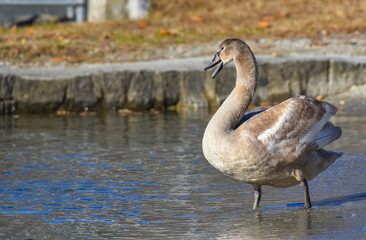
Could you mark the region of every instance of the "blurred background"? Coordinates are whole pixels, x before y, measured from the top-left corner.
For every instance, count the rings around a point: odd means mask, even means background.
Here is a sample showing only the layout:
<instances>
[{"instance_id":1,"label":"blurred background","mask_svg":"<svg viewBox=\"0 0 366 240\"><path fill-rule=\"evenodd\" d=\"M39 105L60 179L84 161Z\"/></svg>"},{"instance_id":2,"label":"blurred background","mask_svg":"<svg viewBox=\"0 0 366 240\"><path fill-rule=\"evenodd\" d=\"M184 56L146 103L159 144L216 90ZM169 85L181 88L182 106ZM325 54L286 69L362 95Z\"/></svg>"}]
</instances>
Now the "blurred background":
<instances>
[{"instance_id":1,"label":"blurred background","mask_svg":"<svg viewBox=\"0 0 366 240\"><path fill-rule=\"evenodd\" d=\"M341 0L278 0L274 1L256 0L228 0L214 1L192 0L30 0L0 0L0 61L21 65L33 64L38 65L63 62L67 64L105 62L122 62L162 58L195 56L212 53L212 46L227 37L237 37L248 40L271 39L309 39L312 46L323 46L328 44L330 39L337 38L354 44L366 32L366 1L356 0L349 1ZM261 49L271 48L270 44L261 44ZM156 50L162 50L159 55ZM206 50L205 45L209 45Z\"/></svg>"}]
</instances>

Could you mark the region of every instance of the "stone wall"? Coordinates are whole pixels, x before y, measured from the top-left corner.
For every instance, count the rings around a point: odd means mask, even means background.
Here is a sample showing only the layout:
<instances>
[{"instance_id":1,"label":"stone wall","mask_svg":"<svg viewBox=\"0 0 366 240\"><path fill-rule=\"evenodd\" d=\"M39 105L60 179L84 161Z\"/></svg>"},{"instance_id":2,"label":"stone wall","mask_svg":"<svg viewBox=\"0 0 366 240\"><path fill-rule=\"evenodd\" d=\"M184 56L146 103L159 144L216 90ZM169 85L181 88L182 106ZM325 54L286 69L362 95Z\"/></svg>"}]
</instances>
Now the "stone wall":
<instances>
[{"instance_id":1,"label":"stone wall","mask_svg":"<svg viewBox=\"0 0 366 240\"><path fill-rule=\"evenodd\" d=\"M233 64L227 65L215 80L211 79L211 72L204 72L203 68L211 61L210 57L130 63L112 64L97 64L72 67L30 68L0 67L0 113L4 114L15 113L47 113L59 111L81 112L86 111L114 111L124 108L135 110L188 108L213 107L220 105L235 85L235 69ZM315 57L307 56L285 57L257 56L260 77L258 88L254 103L258 104L262 102L278 102L298 94L304 94L316 97L320 95L326 97L331 95L337 105L336 95L344 96L345 92L366 86L366 57L349 57L331 56ZM360 99L359 103L364 104L364 100Z\"/></svg>"}]
</instances>

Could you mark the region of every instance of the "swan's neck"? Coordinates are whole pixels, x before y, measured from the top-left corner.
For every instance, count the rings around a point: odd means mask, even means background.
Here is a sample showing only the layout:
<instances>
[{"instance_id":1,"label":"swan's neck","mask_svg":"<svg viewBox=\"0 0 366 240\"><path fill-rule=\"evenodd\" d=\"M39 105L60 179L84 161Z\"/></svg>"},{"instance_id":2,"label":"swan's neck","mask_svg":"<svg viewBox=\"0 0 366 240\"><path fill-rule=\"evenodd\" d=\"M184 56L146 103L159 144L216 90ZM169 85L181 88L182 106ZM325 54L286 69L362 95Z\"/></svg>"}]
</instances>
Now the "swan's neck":
<instances>
[{"instance_id":1,"label":"swan's neck","mask_svg":"<svg viewBox=\"0 0 366 240\"><path fill-rule=\"evenodd\" d=\"M258 70L255 58L252 52L249 49L249 53L240 54L236 57L234 57L234 62L236 66L237 73L236 86L227 98L222 105L217 111L211 121L214 121L214 125L219 131L223 131L227 133L233 130L248 108L254 96L256 90L258 77Z\"/></svg>"}]
</instances>

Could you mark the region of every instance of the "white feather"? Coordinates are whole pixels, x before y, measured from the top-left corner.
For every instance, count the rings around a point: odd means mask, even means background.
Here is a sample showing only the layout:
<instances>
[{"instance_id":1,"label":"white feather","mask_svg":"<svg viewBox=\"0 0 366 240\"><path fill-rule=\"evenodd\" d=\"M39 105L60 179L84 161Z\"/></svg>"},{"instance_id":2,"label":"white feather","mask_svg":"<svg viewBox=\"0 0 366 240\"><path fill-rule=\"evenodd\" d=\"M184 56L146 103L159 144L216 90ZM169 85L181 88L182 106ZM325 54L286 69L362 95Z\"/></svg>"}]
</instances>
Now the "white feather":
<instances>
[{"instance_id":1,"label":"white feather","mask_svg":"<svg viewBox=\"0 0 366 240\"><path fill-rule=\"evenodd\" d=\"M314 142L322 129L324 126L328 121L331 116L335 114L336 110L334 107L328 104L326 104L326 111L322 119L316 123L312 129L305 135L304 140L305 142L310 143Z\"/></svg>"}]
</instances>

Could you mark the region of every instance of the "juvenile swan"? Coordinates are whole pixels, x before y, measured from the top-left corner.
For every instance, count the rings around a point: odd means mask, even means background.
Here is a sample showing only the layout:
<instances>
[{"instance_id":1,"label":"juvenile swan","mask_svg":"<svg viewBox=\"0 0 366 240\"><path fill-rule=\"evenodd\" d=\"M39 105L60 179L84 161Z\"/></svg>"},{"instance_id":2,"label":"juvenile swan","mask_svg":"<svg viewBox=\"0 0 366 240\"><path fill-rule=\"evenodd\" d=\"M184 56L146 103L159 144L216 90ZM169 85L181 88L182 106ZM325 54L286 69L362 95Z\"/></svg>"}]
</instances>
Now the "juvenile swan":
<instances>
[{"instance_id":1,"label":"juvenile swan","mask_svg":"<svg viewBox=\"0 0 366 240\"><path fill-rule=\"evenodd\" d=\"M246 112L255 94L258 78L258 70L255 57L248 45L240 39L226 39L219 45L219 49L211 63L204 69L206 70L218 65L212 76L214 79L226 63L234 61L237 73L236 86L209 122L204 134L202 145L204 155L211 165L225 174L241 181L251 184L255 190L253 210L257 209L261 198L261 186L266 185L283 188L293 186L301 182L305 196L305 208L311 208L311 202L307 182L329 167L342 154L325 150L322 148L342 136L342 131L340 127L336 127L327 120L337 112L337 108L328 103L319 101L313 98L305 96L296 96L267 109L256 109Z\"/></svg>"}]
</instances>

